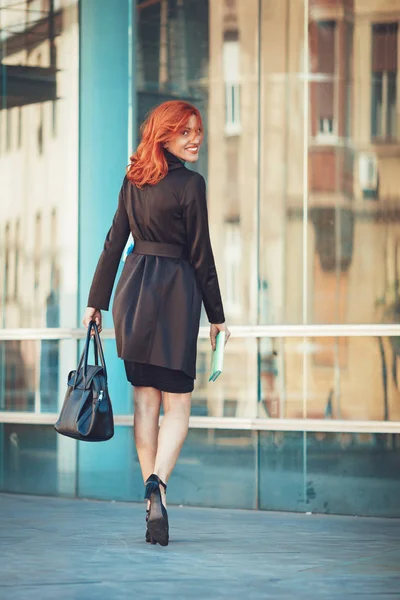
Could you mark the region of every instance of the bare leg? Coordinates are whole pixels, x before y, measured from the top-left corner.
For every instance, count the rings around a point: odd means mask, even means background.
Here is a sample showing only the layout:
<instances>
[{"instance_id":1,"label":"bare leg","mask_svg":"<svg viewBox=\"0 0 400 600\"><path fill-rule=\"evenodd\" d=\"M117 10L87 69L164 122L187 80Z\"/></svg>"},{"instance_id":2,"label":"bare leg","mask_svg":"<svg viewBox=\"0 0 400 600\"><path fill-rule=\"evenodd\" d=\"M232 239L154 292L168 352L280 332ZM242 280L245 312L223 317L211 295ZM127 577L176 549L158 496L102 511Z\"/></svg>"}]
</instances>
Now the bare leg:
<instances>
[{"instance_id":1,"label":"bare leg","mask_svg":"<svg viewBox=\"0 0 400 600\"><path fill-rule=\"evenodd\" d=\"M158 436L158 445L154 468L154 472L166 483L175 465L184 442L187 435L189 421L191 401L191 393L181 394L176 394L163 392L163 398L164 416L161 423ZM160 485L160 489L162 496L162 500L165 506L165 495L164 488Z\"/></svg>"},{"instance_id":2,"label":"bare leg","mask_svg":"<svg viewBox=\"0 0 400 600\"><path fill-rule=\"evenodd\" d=\"M162 396L160 391L151 387L134 387L134 436L139 460L144 482L154 472L154 468L157 451L157 444L159 429L159 416Z\"/></svg>"}]
</instances>

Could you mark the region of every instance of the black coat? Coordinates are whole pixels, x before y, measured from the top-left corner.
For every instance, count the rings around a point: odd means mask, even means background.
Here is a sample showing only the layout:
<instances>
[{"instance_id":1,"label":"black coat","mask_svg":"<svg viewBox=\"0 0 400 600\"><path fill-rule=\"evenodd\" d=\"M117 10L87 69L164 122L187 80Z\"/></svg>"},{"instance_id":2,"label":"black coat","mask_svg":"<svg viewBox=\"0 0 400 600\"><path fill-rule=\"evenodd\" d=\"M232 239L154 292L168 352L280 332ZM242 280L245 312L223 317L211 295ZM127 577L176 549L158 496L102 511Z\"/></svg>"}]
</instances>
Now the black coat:
<instances>
[{"instance_id":1,"label":"black coat","mask_svg":"<svg viewBox=\"0 0 400 600\"><path fill-rule=\"evenodd\" d=\"M151 364L184 371L191 377L195 377L197 341L202 299L210 323L223 323L225 319L209 234L205 182L201 175L187 169L177 157L166 151L169 169L167 175L158 184L140 189L135 186L125 177L119 196L118 206L93 278L88 300L88 306L108 310L111 295L120 259L130 233L134 239L185 246L189 260L134 253L128 254L116 291L113 306L113 315L118 355L125 360Z\"/></svg>"}]
</instances>

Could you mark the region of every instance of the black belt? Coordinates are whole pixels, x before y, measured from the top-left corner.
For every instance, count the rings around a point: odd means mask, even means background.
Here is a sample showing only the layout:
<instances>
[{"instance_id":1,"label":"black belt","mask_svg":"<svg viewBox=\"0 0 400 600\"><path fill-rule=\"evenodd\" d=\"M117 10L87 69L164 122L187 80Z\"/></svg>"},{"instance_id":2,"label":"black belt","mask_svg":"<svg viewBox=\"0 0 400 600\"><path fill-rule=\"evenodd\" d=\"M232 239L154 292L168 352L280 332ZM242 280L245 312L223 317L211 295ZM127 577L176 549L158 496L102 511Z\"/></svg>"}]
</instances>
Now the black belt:
<instances>
[{"instance_id":1,"label":"black belt","mask_svg":"<svg viewBox=\"0 0 400 600\"><path fill-rule=\"evenodd\" d=\"M155 242L140 240L135 240L133 252L140 254L182 259L187 261L189 257L187 247L183 245Z\"/></svg>"}]
</instances>

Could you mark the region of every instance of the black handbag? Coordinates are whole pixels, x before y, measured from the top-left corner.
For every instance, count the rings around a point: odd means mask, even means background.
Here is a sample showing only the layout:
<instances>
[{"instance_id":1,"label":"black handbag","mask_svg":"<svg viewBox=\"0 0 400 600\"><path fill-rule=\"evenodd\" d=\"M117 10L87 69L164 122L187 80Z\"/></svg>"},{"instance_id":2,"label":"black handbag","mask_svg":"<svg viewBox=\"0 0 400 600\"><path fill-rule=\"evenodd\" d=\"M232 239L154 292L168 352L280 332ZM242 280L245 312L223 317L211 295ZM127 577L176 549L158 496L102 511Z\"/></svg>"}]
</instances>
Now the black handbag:
<instances>
[{"instance_id":1,"label":"black handbag","mask_svg":"<svg viewBox=\"0 0 400 600\"><path fill-rule=\"evenodd\" d=\"M58 433L81 441L105 441L113 437L114 433L113 411L108 392L106 367L100 337L96 323L91 321L88 327L85 345L77 369L69 373L67 390L59 418L54 427ZM88 365L88 357L92 328L94 332L93 340L94 346L95 365Z\"/></svg>"}]
</instances>

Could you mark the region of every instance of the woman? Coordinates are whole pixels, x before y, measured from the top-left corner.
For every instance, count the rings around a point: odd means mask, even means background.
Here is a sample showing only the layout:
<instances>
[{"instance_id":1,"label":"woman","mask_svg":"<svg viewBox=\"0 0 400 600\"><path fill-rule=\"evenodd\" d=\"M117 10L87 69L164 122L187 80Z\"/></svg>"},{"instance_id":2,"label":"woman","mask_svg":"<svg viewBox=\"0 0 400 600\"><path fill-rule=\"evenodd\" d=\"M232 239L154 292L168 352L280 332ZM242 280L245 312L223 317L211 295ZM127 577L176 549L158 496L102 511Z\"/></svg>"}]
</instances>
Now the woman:
<instances>
[{"instance_id":1,"label":"woman","mask_svg":"<svg viewBox=\"0 0 400 600\"><path fill-rule=\"evenodd\" d=\"M210 341L214 350L218 332L225 331L227 339L230 333L226 325L209 233L204 177L184 167L186 162L195 163L203 140L202 116L195 107L184 101L170 101L162 104L151 112L142 127L142 139L130 162L119 196L118 207L95 272L83 321L85 327L94 319L101 330L101 309L108 310L113 286L121 255L131 232L135 241L133 251L127 257L115 294L113 313L118 354L124 361L127 378L134 387L134 431L136 446L145 486L145 497L148 501L146 516L147 526L146 541L167 545L169 537L168 518L166 508L166 483L174 467L187 434L196 365L196 351L202 300L210 323ZM164 409L164 416L158 428L161 401Z\"/></svg>"}]
</instances>

